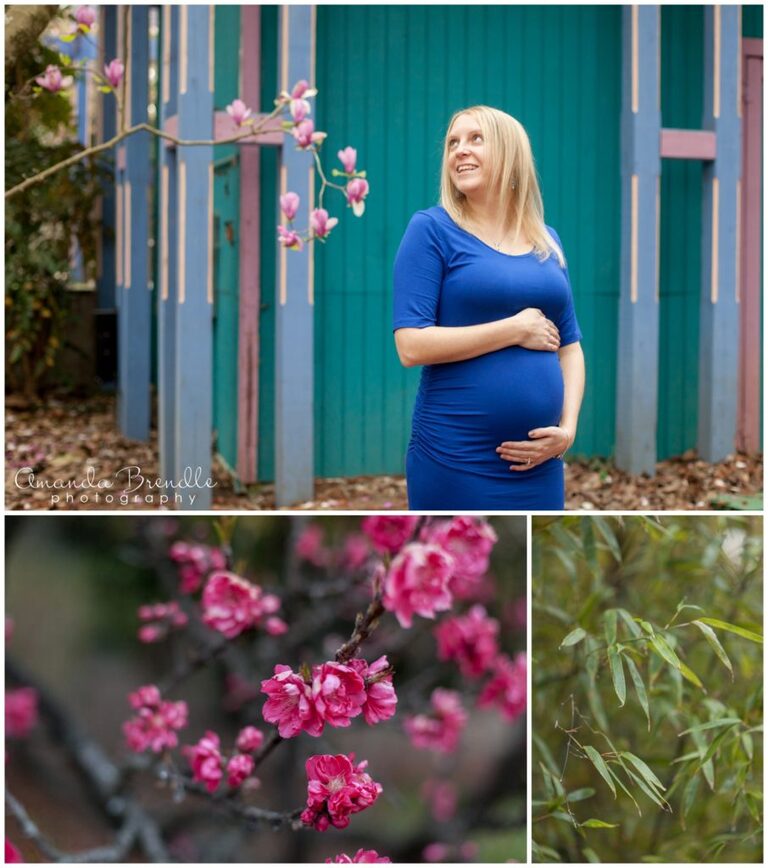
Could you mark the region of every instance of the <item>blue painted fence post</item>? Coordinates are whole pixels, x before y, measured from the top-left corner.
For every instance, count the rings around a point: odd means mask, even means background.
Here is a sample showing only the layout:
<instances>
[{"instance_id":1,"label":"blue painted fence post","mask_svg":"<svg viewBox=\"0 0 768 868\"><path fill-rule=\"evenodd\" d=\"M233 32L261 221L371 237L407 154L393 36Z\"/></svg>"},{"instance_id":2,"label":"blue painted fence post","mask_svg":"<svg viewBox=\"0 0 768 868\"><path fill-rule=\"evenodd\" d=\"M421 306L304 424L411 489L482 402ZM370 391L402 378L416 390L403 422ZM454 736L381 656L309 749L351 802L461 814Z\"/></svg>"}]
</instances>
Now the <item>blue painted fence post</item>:
<instances>
[{"instance_id":1,"label":"blue painted fence post","mask_svg":"<svg viewBox=\"0 0 768 868\"><path fill-rule=\"evenodd\" d=\"M308 245L300 252L278 248L276 325L275 438L275 487L277 506L286 506L312 498L314 489L314 338L313 259L312 246ZM314 85L315 8L311 6L284 6L279 11L279 65L281 90L290 90L294 83L303 79ZM313 160L310 154L296 149L292 136L288 135L281 151L280 195L292 190L301 197L301 214L307 214L313 206L314 180Z\"/></svg>"},{"instance_id":2,"label":"blue painted fence post","mask_svg":"<svg viewBox=\"0 0 768 868\"><path fill-rule=\"evenodd\" d=\"M212 313L213 291L213 146L182 146L177 148L177 241L178 257L176 267L177 298L174 327L174 408L173 479L184 482L182 509L210 509L212 490L205 484L211 475L212 439ZM181 139L213 139L213 12L212 5L180 5L179 12L178 134Z\"/></svg>"},{"instance_id":3,"label":"blue painted fence post","mask_svg":"<svg viewBox=\"0 0 768 868\"><path fill-rule=\"evenodd\" d=\"M661 114L659 100L660 55L660 11L658 6L623 7L623 86L621 126L622 172L622 216L621 271L617 375L616 465L629 472L655 474L657 428L659 319L658 284L659 263L658 245Z\"/></svg>"},{"instance_id":4,"label":"blue painted fence post","mask_svg":"<svg viewBox=\"0 0 768 868\"><path fill-rule=\"evenodd\" d=\"M115 308L115 187L111 184L106 184L101 199L101 234L99 263L97 279L97 307L102 310L109 310ZM100 20L101 24L100 55L102 62L100 66L117 56L117 7L112 5L102 7ZM103 142L112 138L116 133L116 105L114 96L104 96L99 102L100 135L99 140Z\"/></svg>"},{"instance_id":5,"label":"blue painted fence post","mask_svg":"<svg viewBox=\"0 0 768 868\"><path fill-rule=\"evenodd\" d=\"M734 451L737 419L739 338L738 260L740 253L738 226L740 207L741 145L740 21L739 7L717 5L704 7L704 109L703 128L716 132L717 148L715 160L704 164L702 222L702 282L700 315L699 402L698 453L705 461L718 461Z\"/></svg>"},{"instance_id":6,"label":"blue painted fence post","mask_svg":"<svg viewBox=\"0 0 768 868\"><path fill-rule=\"evenodd\" d=\"M118 287L118 424L121 432L130 439L145 441L149 439L150 413L151 305L151 286L149 278L149 197L151 181L150 148L150 133L141 132L131 136L120 145L118 151L118 172L120 181L118 192L119 259L120 263ZM147 121L149 45L148 6L130 6L127 11L126 56L126 78L124 91L126 127Z\"/></svg>"}]
</instances>

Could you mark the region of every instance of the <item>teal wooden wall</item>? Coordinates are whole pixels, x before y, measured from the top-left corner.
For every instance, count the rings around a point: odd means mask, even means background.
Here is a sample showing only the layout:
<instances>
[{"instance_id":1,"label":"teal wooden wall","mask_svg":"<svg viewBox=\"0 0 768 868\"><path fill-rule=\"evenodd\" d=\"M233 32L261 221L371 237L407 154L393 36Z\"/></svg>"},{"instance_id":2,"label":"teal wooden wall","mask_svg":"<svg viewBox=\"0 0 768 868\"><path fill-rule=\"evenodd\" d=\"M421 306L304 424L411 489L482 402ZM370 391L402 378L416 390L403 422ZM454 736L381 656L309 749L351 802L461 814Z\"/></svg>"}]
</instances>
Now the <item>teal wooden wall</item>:
<instances>
[{"instance_id":1,"label":"teal wooden wall","mask_svg":"<svg viewBox=\"0 0 768 868\"><path fill-rule=\"evenodd\" d=\"M402 233L413 211L436 204L441 146L447 120L456 109L482 101L514 114L528 129L541 178L547 221L559 231L568 257L587 358L588 386L576 452L610 455L614 438L616 326L619 261L619 216L620 8L474 6L318 6L317 72L319 125L331 133L325 145L326 159L350 143L359 149L359 166L367 168L372 186L365 217L358 221L348 213L328 245L316 251L316 462L319 475L402 472L418 371L401 369L391 335L391 267Z\"/></svg>"}]
</instances>

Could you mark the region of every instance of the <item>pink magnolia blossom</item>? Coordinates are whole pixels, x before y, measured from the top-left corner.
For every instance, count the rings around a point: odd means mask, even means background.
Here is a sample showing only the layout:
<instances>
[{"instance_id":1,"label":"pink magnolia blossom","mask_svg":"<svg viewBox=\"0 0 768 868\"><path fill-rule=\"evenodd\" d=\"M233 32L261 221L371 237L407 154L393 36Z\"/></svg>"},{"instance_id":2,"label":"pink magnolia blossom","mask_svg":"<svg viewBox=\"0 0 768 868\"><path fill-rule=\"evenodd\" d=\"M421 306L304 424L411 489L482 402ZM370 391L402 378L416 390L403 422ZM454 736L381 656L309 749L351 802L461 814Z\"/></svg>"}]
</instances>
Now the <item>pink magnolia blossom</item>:
<instances>
[{"instance_id":1,"label":"pink magnolia blossom","mask_svg":"<svg viewBox=\"0 0 768 868\"><path fill-rule=\"evenodd\" d=\"M463 675L476 678L492 666L499 652L497 638L499 631L499 622L488 616L484 606L474 605L466 615L448 618L436 627L434 632L438 643L438 658L444 661L456 661Z\"/></svg>"},{"instance_id":2,"label":"pink magnolia blossom","mask_svg":"<svg viewBox=\"0 0 768 868\"><path fill-rule=\"evenodd\" d=\"M300 204L300 196L294 192L288 192L280 196L280 208L288 221L292 221L297 215Z\"/></svg>"},{"instance_id":3,"label":"pink magnolia blossom","mask_svg":"<svg viewBox=\"0 0 768 868\"><path fill-rule=\"evenodd\" d=\"M396 554L411 536L419 521L419 516L398 516L372 515L366 517L362 523L362 530L369 538L375 549L382 553Z\"/></svg>"},{"instance_id":4,"label":"pink magnolia blossom","mask_svg":"<svg viewBox=\"0 0 768 868\"><path fill-rule=\"evenodd\" d=\"M285 248L300 251L303 247L303 241L298 233L281 225L277 226L279 244Z\"/></svg>"},{"instance_id":5,"label":"pink magnolia blossom","mask_svg":"<svg viewBox=\"0 0 768 868\"><path fill-rule=\"evenodd\" d=\"M112 88L117 89L119 86L125 71L123 62L120 59L116 58L104 65L104 74L108 82Z\"/></svg>"},{"instance_id":6,"label":"pink magnolia blossom","mask_svg":"<svg viewBox=\"0 0 768 868\"><path fill-rule=\"evenodd\" d=\"M274 667L274 676L261 682L261 691L269 696L264 705L262 714L266 722L277 724L280 737L290 738L305 730L311 736L320 736L324 724L315 707L312 695L311 685L306 682L286 665L279 664Z\"/></svg>"},{"instance_id":7,"label":"pink magnolia blossom","mask_svg":"<svg viewBox=\"0 0 768 868\"><path fill-rule=\"evenodd\" d=\"M52 93L58 92L65 88L70 86L73 80L71 76L64 77L59 67L55 65L48 65L44 74L35 78L36 83L46 90Z\"/></svg>"},{"instance_id":8,"label":"pink magnolia blossom","mask_svg":"<svg viewBox=\"0 0 768 868\"><path fill-rule=\"evenodd\" d=\"M257 751L262 745L264 741L264 735L258 728L251 726L247 726L240 731L236 741L237 750L243 753L251 753Z\"/></svg>"},{"instance_id":9,"label":"pink magnolia blossom","mask_svg":"<svg viewBox=\"0 0 768 868\"><path fill-rule=\"evenodd\" d=\"M226 568L226 556L221 549L199 544L192 544L182 541L177 541L171 547L169 553L170 559L179 564L180 588L183 593L194 593L199 589L205 576L212 570L222 570Z\"/></svg>"},{"instance_id":10,"label":"pink magnolia blossom","mask_svg":"<svg viewBox=\"0 0 768 868\"><path fill-rule=\"evenodd\" d=\"M467 722L467 714L462 706L459 694L454 691L438 688L433 691L431 698L431 714L421 714L407 718L404 723L405 730L415 747L428 749L443 753L451 753L457 748L460 736Z\"/></svg>"},{"instance_id":11,"label":"pink magnolia blossom","mask_svg":"<svg viewBox=\"0 0 768 868\"><path fill-rule=\"evenodd\" d=\"M242 100L238 98L228 105L226 107L226 111L238 127L243 125L252 115L252 109L247 106Z\"/></svg>"},{"instance_id":12,"label":"pink magnolia blossom","mask_svg":"<svg viewBox=\"0 0 768 868\"><path fill-rule=\"evenodd\" d=\"M349 825L351 815L370 807L382 792L382 787L365 772L367 761L354 766L354 754L346 755L313 755L305 762L308 781L307 806L301 816L302 822L322 832L333 826L342 830Z\"/></svg>"},{"instance_id":13,"label":"pink magnolia blossom","mask_svg":"<svg viewBox=\"0 0 768 868\"><path fill-rule=\"evenodd\" d=\"M20 851L9 838L5 838L5 855L4 862L7 864L24 863L24 860Z\"/></svg>"},{"instance_id":14,"label":"pink magnolia blossom","mask_svg":"<svg viewBox=\"0 0 768 868\"><path fill-rule=\"evenodd\" d=\"M300 98L292 98L289 103L289 111L294 122L298 123L304 120L311 111L310 103L306 99Z\"/></svg>"},{"instance_id":15,"label":"pink magnolia blossom","mask_svg":"<svg viewBox=\"0 0 768 868\"><path fill-rule=\"evenodd\" d=\"M322 143L327 136L326 132L315 131L314 126L314 122L308 118L298 123L290 132L296 140L297 144L300 149L308 149L313 145Z\"/></svg>"},{"instance_id":16,"label":"pink magnolia blossom","mask_svg":"<svg viewBox=\"0 0 768 868\"><path fill-rule=\"evenodd\" d=\"M357 156L357 150L350 146L348 146L336 154L343 166L346 173L351 174L355 172Z\"/></svg>"},{"instance_id":17,"label":"pink magnolia blossom","mask_svg":"<svg viewBox=\"0 0 768 868\"><path fill-rule=\"evenodd\" d=\"M214 572L209 578L203 591L202 599L203 621L209 626L231 639L236 637L246 630L259 626L264 617L275 613L280 608L280 601L275 595L264 594L261 588L231 572Z\"/></svg>"},{"instance_id":18,"label":"pink magnolia blossom","mask_svg":"<svg viewBox=\"0 0 768 868\"><path fill-rule=\"evenodd\" d=\"M6 691L5 698L5 733L7 738L21 738L26 737L38 721L38 691L31 687L23 687Z\"/></svg>"},{"instance_id":19,"label":"pink magnolia blossom","mask_svg":"<svg viewBox=\"0 0 768 868\"><path fill-rule=\"evenodd\" d=\"M79 26L79 29L86 33L89 31L95 22L97 17L95 10L89 6L81 6L76 9L74 15L75 19Z\"/></svg>"},{"instance_id":20,"label":"pink magnolia blossom","mask_svg":"<svg viewBox=\"0 0 768 868\"><path fill-rule=\"evenodd\" d=\"M360 714L367 698L364 681L354 668L343 664L329 662L313 668L312 699L318 714L324 722L336 727L349 727L352 719Z\"/></svg>"},{"instance_id":21,"label":"pink magnolia blossom","mask_svg":"<svg viewBox=\"0 0 768 868\"><path fill-rule=\"evenodd\" d=\"M525 652L519 652L513 660L505 655L499 655L495 663L493 676L483 689L478 700L478 706L483 707L496 706L507 719L513 721L525 713L527 698L527 660Z\"/></svg>"},{"instance_id":22,"label":"pink magnolia blossom","mask_svg":"<svg viewBox=\"0 0 768 868\"><path fill-rule=\"evenodd\" d=\"M220 749L220 738L214 731L207 731L195 746L185 746L181 751L188 759L192 768L193 779L204 784L209 793L215 792L218 788L223 776L223 759Z\"/></svg>"},{"instance_id":23,"label":"pink magnolia blossom","mask_svg":"<svg viewBox=\"0 0 768 868\"><path fill-rule=\"evenodd\" d=\"M458 516L448 521L439 523L427 529L424 535L426 541L441 547L454 558L454 573L450 586L453 594L460 599L466 599L473 596L488 568L490 554L498 538L494 530L484 519L468 516Z\"/></svg>"},{"instance_id":24,"label":"pink magnolia blossom","mask_svg":"<svg viewBox=\"0 0 768 868\"><path fill-rule=\"evenodd\" d=\"M385 579L382 602L385 609L394 612L402 627L411 627L414 614L434 619L436 612L450 609L453 600L448 586L453 572L453 559L443 549L433 545L411 543L401 550L392 563Z\"/></svg>"},{"instance_id":25,"label":"pink magnolia blossom","mask_svg":"<svg viewBox=\"0 0 768 868\"><path fill-rule=\"evenodd\" d=\"M309 83L304 79L297 81L293 88L290 95L294 99L299 99L305 97L310 97L316 95L317 91L314 89L310 88Z\"/></svg>"},{"instance_id":26,"label":"pink magnolia blossom","mask_svg":"<svg viewBox=\"0 0 768 868\"><path fill-rule=\"evenodd\" d=\"M249 755L240 753L231 757L227 764L227 780L229 787L234 788L240 787L251 774L254 768L254 759Z\"/></svg>"},{"instance_id":27,"label":"pink magnolia blossom","mask_svg":"<svg viewBox=\"0 0 768 868\"><path fill-rule=\"evenodd\" d=\"M389 858L381 856L374 850L365 850L361 848L351 857L344 853L338 854L332 859L325 859L326 863L337 864L366 863L392 863Z\"/></svg>"},{"instance_id":28,"label":"pink magnolia blossom","mask_svg":"<svg viewBox=\"0 0 768 868\"><path fill-rule=\"evenodd\" d=\"M162 700L159 689L154 685L146 685L128 696L131 705L137 712L136 716L123 723L123 732L129 748L138 753L148 750L158 754L166 749L175 748L178 744L177 731L187 726L188 706L184 701L171 702Z\"/></svg>"},{"instance_id":29,"label":"pink magnolia blossom","mask_svg":"<svg viewBox=\"0 0 768 868\"><path fill-rule=\"evenodd\" d=\"M328 216L327 210L323 209L314 209L310 214L310 223L313 233L316 238L326 238L330 232L338 223L338 218Z\"/></svg>"},{"instance_id":30,"label":"pink magnolia blossom","mask_svg":"<svg viewBox=\"0 0 768 868\"><path fill-rule=\"evenodd\" d=\"M350 664L364 680L366 692L366 698L363 708L363 715L367 724L372 725L390 718L396 713L397 698L393 683L391 668L385 654L369 666L363 659L353 659Z\"/></svg>"},{"instance_id":31,"label":"pink magnolia blossom","mask_svg":"<svg viewBox=\"0 0 768 868\"><path fill-rule=\"evenodd\" d=\"M347 199L352 208L354 215L358 217L362 216L365 210L365 199L369 192L369 183L363 178L353 178L347 183L346 192Z\"/></svg>"},{"instance_id":32,"label":"pink magnolia blossom","mask_svg":"<svg viewBox=\"0 0 768 868\"><path fill-rule=\"evenodd\" d=\"M183 628L188 622L188 617L180 608L176 601L142 606L138 608L138 617L143 623L138 632L138 639L144 643L151 643L159 641L165 638L171 630Z\"/></svg>"}]
</instances>

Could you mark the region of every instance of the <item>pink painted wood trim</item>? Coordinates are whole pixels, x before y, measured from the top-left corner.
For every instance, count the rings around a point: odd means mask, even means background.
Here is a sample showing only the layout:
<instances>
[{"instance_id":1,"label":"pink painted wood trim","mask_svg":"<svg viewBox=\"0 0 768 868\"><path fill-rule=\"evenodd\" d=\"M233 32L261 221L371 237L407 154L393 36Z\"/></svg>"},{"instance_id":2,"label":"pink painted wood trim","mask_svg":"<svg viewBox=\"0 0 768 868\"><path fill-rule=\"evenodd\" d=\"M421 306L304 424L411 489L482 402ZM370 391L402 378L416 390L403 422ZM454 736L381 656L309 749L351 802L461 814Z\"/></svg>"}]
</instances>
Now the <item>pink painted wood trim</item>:
<instances>
[{"instance_id":1,"label":"pink painted wood trim","mask_svg":"<svg viewBox=\"0 0 768 868\"><path fill-rule=\"evenodd\" d=\"M242 482L250 483L258 481L258 444L260 348L261 265L260 227L260 149L244 148L240 152L240 210L238 366L237 447L237 474ZM261 23L259 5L246 5L241 7L241 93L248 106L259 107L261 103Z\"/></svg>"},{"instance_id":2,"label":"pink painted wood trim","mask_svg":"<svg viewBox=\"0 0 768 868\"><path fill-rule=\"evenodd\" d=\"M737 447L742 451L753 454L762 451L760 432L760 409L762 355L761 340L761 288L760 284L762 223L761 214L762 166L761 156L762 106L762 40L749 39L742 42L743 107L742 112L742 160L740 250L740 322L741 329L737 429Z\"/></svg>"},{"instance_id":3,"label":"pink painted wood trim","mask_svg":"<svg viewBox=\"0 0 768 868\"><path fill-rule=\"evenodd\" d=\"M709 160L714 160L716 156L716 134L711 131L705 131L678 129L662 129L660 137L660 154L662 158Z\"/></svg>"},{"instance_id":4,"label":"pink painted wood trim","mask_svg":"<svg viewBox=\"0 0 768 868\"><path fill-rule=\"evenodd\" d=\"M284 142L284 133L279 119L271 119L259 135L246 137L238 142L239 145L281 146ZM229 138L237 134L241 130L225 111L216 111L214 115L214 139L217 141ZM178 117L174 115L166 120L163 130L173 136L178 137ZM255 115L257 122L262 121L268 116L264 113ZM174 143L165 140L166 147L175 147ZM252 7L241 7L245 10Z\"/></svg>"}]
</instances>

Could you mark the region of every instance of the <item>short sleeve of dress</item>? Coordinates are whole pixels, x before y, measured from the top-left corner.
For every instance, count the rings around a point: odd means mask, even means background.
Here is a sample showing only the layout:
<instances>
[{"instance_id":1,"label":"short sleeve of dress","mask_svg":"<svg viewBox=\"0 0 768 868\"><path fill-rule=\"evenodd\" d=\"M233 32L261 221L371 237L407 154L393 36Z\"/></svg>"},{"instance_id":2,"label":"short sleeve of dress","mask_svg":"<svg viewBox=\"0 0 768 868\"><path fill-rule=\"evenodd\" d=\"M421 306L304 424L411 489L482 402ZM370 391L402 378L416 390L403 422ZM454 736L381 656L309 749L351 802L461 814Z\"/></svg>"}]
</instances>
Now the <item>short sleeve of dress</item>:
<instances>
[{"instance_id":1,"label":"short sleeve of dress","mask_svg":"<svg viewBox=\"0 0 768 868\"><path fill-rule=\"evenodd\" d=\"M567 266L563 270L567 284L567 298L558 316L554 320L560 334L561 347L583 340L582 335L575 312L572 288ZM562 244L558 235L552 227L547 227L548 230L565 256Z\"/></svg>"},{"instance_id":2,"label":"short sleeve of dress","mask_svg":"<svg viewBox=\"0 0 768 868\"><path fill-rule=\"evenodd\" d=\"M424 328L436 324L444 269L444 257L436 223L429 215L423 212L417 212L410 221L401 242L395 259L393 276L394 280L393 305L394 309L393 330L408 327Z\"/></svg>"}]
</instances>

